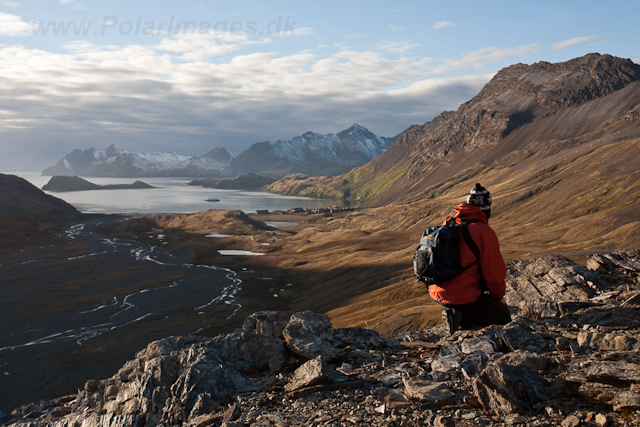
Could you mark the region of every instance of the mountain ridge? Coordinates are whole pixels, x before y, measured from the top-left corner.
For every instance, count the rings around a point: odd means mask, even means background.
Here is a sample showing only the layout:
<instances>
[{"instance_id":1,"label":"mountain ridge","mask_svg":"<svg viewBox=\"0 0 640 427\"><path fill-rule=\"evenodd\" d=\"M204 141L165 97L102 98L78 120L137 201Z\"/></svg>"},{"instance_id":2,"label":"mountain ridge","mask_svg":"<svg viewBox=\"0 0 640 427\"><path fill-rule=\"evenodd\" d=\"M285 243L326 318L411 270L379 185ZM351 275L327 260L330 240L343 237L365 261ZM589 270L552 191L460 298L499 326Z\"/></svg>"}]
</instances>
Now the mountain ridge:
<instances>
[{"instance_id":1,"label":"mountain ridge","mask_svg":"<svg viewBox=\"0 0 640 427\"><path fill-rule=\"evenodd\" d=\"M65 176L73 175L90 176L122 177L155 176L187 176L216 175L230 164L232 156L225 148L217 148L201 156L188 157L172 152L153 152L144 154L126 151L112 143L106 150L97 150L92 147L85 150L76 149L67 155L54 166L44 170L41 175Z\"/></svg>"},{"instance_id":2,"label":"mountain ridge","mask_svg":"<svg viewBox=\"0 0 640 427\"><path fill-rule=\"evenodd\" d=\"M201 156L188 157L171 152L151 153L144 154L127 151L113 144L104 150L98 150L93 147L85 150L77 149L68 154L54 166L43 170L42 175L65 175L123 177L182 176L203 177L231 177L247 173L282 176L292 172L302 172L334 175L346 172L357 166L364 164L381 154L394 142L395 138L380 137L354 122L352 126L335 134L320 134L308 131L287 141L279 140L273 143L267 141L256 143L236 157L232 156L226 148L216 148Z\"/></svg>"},{"instance_id":3,"label":"mountain ridge","mask_svg":"<svg viewBox=\"0 0 640 427\"><path fill-rule=\"evenodd\" d=\"M400 134L395 144L383 154L367 164L332 179L308 177L305 181L299 177L286 178L271 185L268 190L288 194L333 197L347 197L368 202L368 206L380 206L419 194L431 186L447 180L458 172L476 164L488 164L503 156L524 149L529 145L545 141L574 139L591 133L606 132L603 126L619 131L640 135L633 121L640 102L640 66L628 60L605 55L590 54L562 63L541 62L532 65L516 64L499 71L475 97L463 104L454 112L444 112L425 124L412 126Z\"/></svg>"}]
</instances>

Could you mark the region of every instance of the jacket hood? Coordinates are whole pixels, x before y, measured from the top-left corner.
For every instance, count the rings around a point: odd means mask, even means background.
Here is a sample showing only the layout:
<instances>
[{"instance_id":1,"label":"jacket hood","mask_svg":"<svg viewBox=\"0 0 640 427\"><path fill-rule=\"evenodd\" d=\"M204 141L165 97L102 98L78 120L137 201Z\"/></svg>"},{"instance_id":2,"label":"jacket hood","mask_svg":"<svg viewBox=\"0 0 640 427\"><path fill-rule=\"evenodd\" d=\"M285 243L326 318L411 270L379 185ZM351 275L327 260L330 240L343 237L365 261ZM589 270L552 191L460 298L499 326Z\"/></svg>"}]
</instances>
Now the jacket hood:
<instances>
[{"instance_id":1,"label":"jacket hood","mask_svg":"<svg viewBox=\"0 0 640 427\"><path fill-rule=\"evenodd\" d=\"M471 205L462 203L454 208L456 213L454 218L458 218L464 216L468 220L476 220L488 224L488 219L485 213L480 209L476 206Z\"/></svg>"}]
</instances>

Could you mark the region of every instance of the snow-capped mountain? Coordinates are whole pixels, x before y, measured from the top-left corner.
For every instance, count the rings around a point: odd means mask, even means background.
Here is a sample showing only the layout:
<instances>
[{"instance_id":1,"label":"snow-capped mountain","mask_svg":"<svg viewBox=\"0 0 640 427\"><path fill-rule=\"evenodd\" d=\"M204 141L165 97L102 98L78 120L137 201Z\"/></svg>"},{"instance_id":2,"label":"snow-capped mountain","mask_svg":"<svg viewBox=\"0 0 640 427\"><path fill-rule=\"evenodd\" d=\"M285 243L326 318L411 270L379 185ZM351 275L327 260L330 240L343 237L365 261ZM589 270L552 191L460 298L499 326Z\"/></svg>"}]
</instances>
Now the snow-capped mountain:
<instances>
[{"instance_id":1,"label":"snow-capped mountain","mask_svg":"<svg viewBox=\"0 0 640 427\"><path fill-rule=\"evenodd\" d=\"M254 144L232 161L230 169L235 175L248 172L280 175L299 172L318 175L332 175L344 173L355 167L366 163L381 154L395 142L395 138L379 137L360 125L354 123L352 126L336 134L320 134L312 132L307 132L290 140L284 141L279 140L273 143L267 141Z\"/></svg>"},{"instance_id":2,"label":"snow-capped mountain","mask_svg":"<svg viewBox=\"0 0 640 427\"><path fill-rule=\"evenodd\" d=\"M225 148L217 148L202 156L189 157L171 152L155 152L143 154L124 150L113 144L104 150L97 150L93 147L86 150L76 149L59 161L57 165L43 171L43 175L111 176L116 177L160 176L219 176L222 170L227 169L233 158Z\"/></svg>"},{"instance_id":3,"label":"snow-capped mountain","mask_svg":"<svg viewBox=\"0 0 640 427\"><path fill-rule=\"evenodd\" d=\"M392 145L396 138L379 137L360 125L354 125L336 134L321 134L309 132L286 141L279 140L273 143L267 141L254 144L235 159L225 148L217 148L201 156L190 157L170 152L155 152L143 154L124 150L112 144L106 150L98 150L91 148L84 150L77 149L67 155L54 166L43 170L43 175L65 175L103 177L152 177L156 176L231 177L246 173L251 173L283 176L289 173L304 173L316 175L335 175L347 172L355 167L363 165L379 155Z\"/></svg>"}]
</instances>

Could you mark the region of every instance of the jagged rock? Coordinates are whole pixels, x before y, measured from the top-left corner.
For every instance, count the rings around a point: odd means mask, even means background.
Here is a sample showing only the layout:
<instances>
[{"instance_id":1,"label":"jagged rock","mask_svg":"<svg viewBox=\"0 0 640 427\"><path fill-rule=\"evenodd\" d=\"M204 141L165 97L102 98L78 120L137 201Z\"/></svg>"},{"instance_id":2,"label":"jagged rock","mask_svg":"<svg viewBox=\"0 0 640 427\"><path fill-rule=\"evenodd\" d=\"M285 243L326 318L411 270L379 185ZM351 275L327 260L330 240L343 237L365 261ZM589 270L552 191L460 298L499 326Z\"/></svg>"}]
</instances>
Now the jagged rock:
<instances>
[{"instance_id":1,"label":"jagged rock","mask_svg":"<svg viewBox=\"0 0 640 427\"><path fill-rule=\"evenodd\" d=\"M220 421L220 417L210 414L204 414L206 415L201 415L189 420L185 427L212 427L218 425L219 421ZM221 425L225 425L224 423Z\"/></svg>"},{"instance_id":2,"label":"jagged rock","mask_svg":"<svg viewBox=\"0 0 640 427\"><path fill-rule=\"evenodd\" d=\"M636 351L640 350L640 331L620 331L605 333L597 331L594 327L580 332L577 338L578 345L582 347L596 350L615 351Z\"/></svg>"},{"instance_id":3,"label":"jagged rock","mask_svg":"<svg viewBox=\"0 0 640 427\"><path fill-rule=\"evenodd\" d=\"M390 387L401 382L402 380L402 376L400 372L394 371L384 371L376 373L371 376L385 386Z\"/></svg>"},{"instance_id":4,"label":"jagged rock","mask_svg":"<svg viewBox=\"0 0 640 427\"><path fill-rule=\"evenodd\" d=\"M296 313L292 315L283 333L287 346L291 351L308 359L312 359L320 355L330 357L338 353L339 350L330 342L334 340L334 330L328 316L307 311L302 313Z\"/></svg>"},{"instance_id":5,"label":"jagged rock","mask_svg":"<svg viewBox=\"0 0 640 427\"><path fill-rule=\"evenodd\" d=\"M282 340L271 335L259 335L250 333L244 332L230 334L226 336L220 336L213 339L211 345L227 360L233 362L245 362L248 364L247 368L265 369L266 368L273 372L279 370L284 360L283 352L284 348Z\"/></svg>"},{"instance_id":6,"label":"jagged rock","mask_svg":"<svg viewBox=\"0 0 640 427\"><path fill-rule=\"evenodd\" d=\"M452 398L456 394L442 383L408 378L403 378L403 383L405 387L405 393L409 398L418 400L422 402L437 402Z\"/></svg>"},{"instance_id":7,"label":"jagged rock","mask_svg":"<svg viewBox=\"0 0 640 427\"><path fill-rule=\"evenodd\" d=\"M523 366L529 366L537 370L544 370L548 369L550 362L548 358L539 354L521 350L517 350L506 354L500 358L500 361L509 365L514 366L522 365Z\"/></svg>"},{"instance_id":8,"label":"jagged rock","mask_svg":"<svg viewBox=\"0 0 640 427\"><path fill-rule=\"evenodd\" d=\"M580 367L584 370L586 365L588 367L585 371L587 380L604 384L610 384L616 386L628 386L634 383L640 383L640 366L637 362L631 363L624 361L593 361Z\"/></svg>"},{"instance_id":9,"label":"jagged rock","mask_svg":"<svg viewBox=\"0 0 640 427\"><path fill-rule=\"evenodd\" d=\"M594 295L593 283L598 282L598 276L591 271L561 256L545 256L531 262L521 261L512 261L508 263L507 288L505 299L510 306L517 306L525 302L541 299L553 300L555 302L580 301L586 301Z\"/></svg>"},{"instance_id":10,"label":"jagged rock","mask_svg":"<svg viewBox=\"0 0 640 427\"><path fill-rule=\"evenodd\" d=\"M400 402L401 403L406 403L408 402L402 389L384 389L379 393L378 398L379 400L384 401L388 409L391 409L392 404Z\"/></svg>"},{"instance_id":11,"label":"jagged rock","mask_svg":"<svg viewBox=\"0 0 640 427\"><path fill-rule=\"evenodd\" d=\"M580 419L574 415L570 415L564 419L561 424L562 427L577 427L580 423Z\"/></svg>"},{"instance_id":12,"label":"jagged rock","mask_svg":"<svg viewBox=\"0 0 640 427\"><path fill-rule=\"evenodd\" d=\"M435 360L431 363L432 378L438 380L443 380L447 377L438 374L451 374L456 375L461 372L468 378L477 376L485 367L490 355L495 353L495 343L485 336L465 339L456 343L448 343L442 346L440 350L440 357Z\"/></svg>"},{"instance_id":13,"label":"jagged rock","mask_svg":"<svg viewBox=\"0 0 640 427\"><path fill-rule=\"evenodd\" d=\"M487 354L480 351L475 352L471 353L465 357L460 364L461 371L465 378L470 379L480 374L486 366L489 360L489 356Z\"/></svg>"},{"instance_id":14,"label":"jagged rock","mask_svg":"<svg viewBox=\"0 0 640 427\"><path fill-rule=\"evenodd\" d=\"M248 332L262 335L266 335L280 338L289 321L291 314L286 312L276 311L260 311L248 316L243 323L243 329Z\"/></svg>"},{"instance_id":15,"label":"jagged rock","mask_svg":"<svg viewBox=\"0 0 640 427\"><path fill-rule=\"evenodd\" d=\"M475 337L477 338L467 339L463 340L460 344L460 351L465 354L470 354L476 352L480 352L489 355L496 351L496 347L495 343L488 338L484 337Z\"/></svg>"},{"instance_id":16,"label":"jagged rock","mask_svg":"<svg viewBox=\"0 0 640 427\"><path fill-rule=\"evenodd\" d=\"M334 334L335 344L343 346L348 345L354 348L362 349L364 348L379 347L387 344L387 340L383 339L376 331L355 327L348 328L339 328L334 330Z\"/></svg>"},{"instance_id":17,"label":"jagged rock","mask_svg":"<svg viewBox=\"0 0 640 427\"><path fill-rule=\"evenodd\" d=\"M329 375L327 363L322 358L322 356L318 356L317 358L307 361L296 370L291 380L285 387L285 391L289 392L300 389L302 388L329 382Z\"/></svg>"},{"instance_id":18,"label":"jagged rock","mask_svg":"<svg viewBox=\"0 0 640 427\"><path fill-rule=\"evenodd\" d=\"M634 384L628 391L624 391L618 394L615 399L613 405L613 410L616 411L631 410L635 410L640 409L640 387L633 387L638 384Z\"/></svg>"},{"instance_id":19,"label":"jagged rock","mask_svg":"<svg viewBox=\"0 0 640 427\"><path fill-rule=\"evenodd\" d=\"M223 422L227 422L234 421L238 419L242 413L242 412L238 406L234 405L232 405L228 407L228 409L224 412L223 417Z\"/></svg>"},{"instance_id":20,"label":"jagged rock","mask_svg":"<svg viewBox=\"0 0 640 427\"><path fill-rule=\"evenodd\" d=\"M485 410L496 415L505 416L515 412L522 413L532 409L534 405L549 398L545 393L547 385L545 379L534 369L528 366L511 366L499 360L488 365L479 377L474 380L472 384L475 395L482 404Z\"/></svg>"},{"instance_id":21,"label":"jagged rock","mask_svg":"<svg viewBox=\"0 0 640 427\"><path fill-rule=\"evenodd\" d=\"M602 256L608 264L595 270L600 282L614 286L595 301L537 300L528 313L521 309L510 324L466 331L451 337L439 333L437 328L401 334L394 338L408 345L390 346L375 333L357 328L333 329L326 316L308 312L290 315L278 312L260 312L248 317L242 330L215 338L175 337L153 342L109 379L88 381L78 395L43 401L16 409L11 416L14 427L172 426L201 427L217 425L232 427L287 425L455 425L455 419L462 425L574 425L576 419L584 424L636 425L640 423L640 356L638 350L640 323L635 306L621 304L640 289L636 274L628 268L636 258ZM328 349L332 358L317 355L303 365L319 367L320 373L302 375L302 367L292 373L289 368L300 363L300 358L286 351L277 331L282 329L289 344ZM541 263L532 262L530 269L537 273L566 267L567 262L560 258L548 258ZM319 379L330 384L293 386L299 374L307 385ZM224 413L232 398L237 410L225 420ZM610 411L607 415L591 412L595 406ZM479 417L478 406L495 418ZM340 373L331 365L334 361L344 373Z\"/></svg>"},{"instance_id":22,"label":"jagged rock","mask_svg":"<svg viewBox=\"0 0 640 427\"><path fill-rule=\"evenodd\" d=\"M520 321L514 321L504 326L503 330L496 334L499 341L503 345L510 351L521 350L526 350L536 352L543 352L547 346L545 339L534 333L533 329L524 322Z\"/></svg>"},{"instance_id":23,"label":"jagged rock","mask_svg":"<svg viewBox=\"0 0 640 427\"><path fill-rule=\"evenodd\" d=\"M640 258L637 253L623 252L615 252L608 254L596 254L590 255L587 261L587 267L591 270L603 273L610 273L622 268L623 272L640 274Z\"/></svg>"},{"instance_id":24,"label":"jagged rock","mask_svg":"<svg viewBox=\"0 0 640 427\"><path fill-rule=\"evenodd\" d=\"M457 371L460 369L462 361L464 360L464 356L461 354L454 354L451 355L440 357L431 363L431 367L432 371L447 373L445 372Z\"/></svg>"}]
</instances>

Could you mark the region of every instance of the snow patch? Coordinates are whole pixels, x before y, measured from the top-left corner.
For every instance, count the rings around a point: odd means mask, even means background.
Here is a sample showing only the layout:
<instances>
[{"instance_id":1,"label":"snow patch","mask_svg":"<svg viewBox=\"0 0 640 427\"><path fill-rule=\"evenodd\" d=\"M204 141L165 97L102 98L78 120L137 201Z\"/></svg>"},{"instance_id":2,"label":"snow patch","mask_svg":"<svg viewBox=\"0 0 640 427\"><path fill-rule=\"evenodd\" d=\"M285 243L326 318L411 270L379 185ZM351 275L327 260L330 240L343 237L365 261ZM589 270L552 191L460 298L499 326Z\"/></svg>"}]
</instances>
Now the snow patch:
<instances>
[{"instance_id":1,"label":"snow patch","mask_svg":"<svg viewBox=\"0 0 640 427\"><path fill-rule=\"evenodd\" d=\"M218 250L219 255L228 255L233 256L237 255L252 256L262 256L266 254L262 253L259 253L247 251L239 250Z\"/></svg>"}]
</instances>

